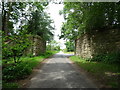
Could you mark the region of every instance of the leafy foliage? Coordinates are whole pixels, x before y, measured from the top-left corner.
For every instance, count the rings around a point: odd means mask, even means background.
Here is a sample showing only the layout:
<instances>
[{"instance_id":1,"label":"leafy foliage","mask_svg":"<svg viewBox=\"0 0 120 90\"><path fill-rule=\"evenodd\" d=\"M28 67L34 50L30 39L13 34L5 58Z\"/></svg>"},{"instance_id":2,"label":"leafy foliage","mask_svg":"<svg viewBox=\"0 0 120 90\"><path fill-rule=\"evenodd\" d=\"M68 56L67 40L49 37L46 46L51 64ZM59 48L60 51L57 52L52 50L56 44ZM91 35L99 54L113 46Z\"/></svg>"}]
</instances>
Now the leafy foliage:
<instances>
[{"instance_id":1,"label":"leafy foliage","mask_svg":"<svg viewBox=\"0 0 120 90\"><path fill-rule=\"evenodd\" d=\"M50 24L52 23L52 20L50 18L45 12L36 10L36 11L32 13L32 18L29 22L28 31L28 33L34 34L32 35L37 35L41 36L42 39L47 40L51 40L53 36L53 33L50 31L54 29Z\"/></svg>"},{"instance_id":2,"label":"leafy foliage","mask_svg":"<svg viewBox=\"0 0 120 90\"><path fill-rule=\"evenodd\" d=\"M16 34L8 37L8 36L3 37L3 45L2 49L3 53L3 59L8 59L13 58L14 62L17 63L22 55L24 54L24 52L30 44L28 37L28 35L24 35L24 33L20 33L19 35Z\"/></svg>"},{"instance_id":3,"label":"leafy foliage","mask_svg":"<svg viewBox=\"0 0 120 90\"><path fill-rule=\"evenodd\" d=\"M118 88L119 86L119 82L118 78L120 74L120 72L119 67L120 69L119 63L118 65L113 63L114 64L110 64L101 62L91 61L92 62L88 61L87 60L77 56L71 56L70 59L76 63L82 68L90 74L88 75L92 75L95 80L96 77L97 81L98 82L105 86L105 87L107 86L111 86L113 88Z\"/></svg>"},{"instance_id":4,"label":"leafy foliage","mask_svg":"<svg viewBox=\"0 0 120 90\"><path fill-rule=\"evenodd\" d=\"M21 79L24 79L27 75L31 74L33 68L37 65L44 59L56 53L54 50L54 52L52 51L47 51L47 52L40 56L34 57L24 57L20 58L22 59L22 62L18 63L11 63L8 65L3 67L3 71L2 69L3 73L1 74L3 74L3 78L2 78L4 82L9 82Z\"/></svg>"},{"instance_id":5,"label":"leafy foliage","mask_svg":"<svg viewBox=\"0 0 120 90\"><path fill-rule=\"evenodd\" d=\"M32 70L30 67L31 66L29 66L25 63L18 63L20 64L16 64L11 66L7 66L7 67L3 69L3 80L6 81L10 81L18 79L18 80L24 78L25 78L25 76L30 74Z\"/></svg>"},{"instance_id":6,"label":"leafy foliage","mask_svg":"<svg viewBox=\"0 0 120 90\"><path fill-rule=\"evenodd\" d=\"M50 41L53 37L53 32L52 30L54 29L51 24L53 22L45 11L45 9L48 4L48 2L9 2L5 1L7 2L2 2L2 30L3 34L2 41L2 46L3 62L2 60L3 66L3 80L4 84L3 87L12 87L16 88L17 86L16 84L12 83L7 83L9 82L25 78L28 75L32 72L33 67L34 67L43 59L53 54L53 53L48 52L42 56L36 57L32 57L32 55L30 55L31 57L26 59L22 57L26 54L24 53L31 45L31 41L29 40L30 36L32 36L39 35L46 43L46 41Z\"/></svg>"},{"instance_id":7,"label":"leafy foliage","mask_svg":"<svg viewBox=\"0 0 120 90\"><path fill-rule=\"evenodd\" d=\"M47 46L47 50L51 50L60 51L60 47L59 43L54 40L50 41L49 41Z\"/></svg>"},{"instance_id":8,"label":"leafy foliage","mask_svg":"<svg viewBox=\"0 0 120 90\"><path fill-rule=\"evenodd\" d=\"M5 88L19 88L19 85L16 83L4 83L3 81L2 87Z\"/></svg>"},{"instance_id":9,"label":"leafy foliage","mask_svg":"<svg viewBox=\"0 0 120 90\"><path fill-rule=\"evenodd\" d=\"M67 41L65 44L66 46L67 52L71 52L74 51L75 45L74 46L74 42L70 41Z\"/></svg>"},{"instance_id":10,"label":"leafy foliage","mask_svg":"<svg viewBox=\"0 0 120 90\"><path fill-rule=\"evenodd\" d=\"M110 29L108 30L116 29L120 29L120 6L120 2L87 2L64 2L64 7L63 11L60 11L60 15L62 12L64 15L65 20L66 20L63 24L61 30L61 34L60 38L63 38L67 40L74 41L79 38L80 38L81 35L87 33L91 33L91 34L96 30L100 32L102 32L102 30L105 30ZM103 54L95 56L95 58L93 55L93 59L90 60L92 61L102 61L108 63L119 63L119 54L113 53L111 54ZM68 43L67 46L68 47L70 47Z\"/></svg>"},{"instance_id":11,"label":"leafy foliage","mask_svg":"<svg viewBox=\"0 0 120 90\"><path fill-rule=\"evenodd\" d=\"M9 60L13 59L15 63L17 63L22 55L23 55L25 50L30 46L29 36L31 33L34 37L34 35L39 35L44 41L51 40L53 37L53 31L50 31L54 29L51 25L52 21L45 11L44 10L48 4L47 2L40 2L42 3L36 2L30 2L26 3L22 2L3 2L2 5L2 18L3 26L2 24L3 38L3 50L2 48L3 54L3 59Z\"/></svg>"},{"instance_id":12,"label":"leafy foliage","mask_svg":"<svg viewBox=\"0 0 120 90\"><path fill-rule=\"evenodd\" d=\"M75 3L71 2L66 2L65 1L64 6L65 4L63 12L65 20L66 20L63 24L63 26L61 30L61 34L60 38L64 38L64 39L66 38L71 40L75 40L77 38L82 34L86 32L92 32L94 30L101 30L99 31L106 29L116 28L120 28L120 20L119 15L120 17L120 11L119 13L120 8L119 4L120 2L104 2L106 3L98 2L73 2Z\"/></svg>"},{"instance_id":13,"label":"leafy foliage","mask_svg":"<svg viewBox=\"0 0 120 90\"><path fill-rule=\"evenodd\" d=\"M87 60L90 61L94 61L107 63L114 64L112 63L120 64L120 53L118 52L114 53L106 54L99 54L90 59Z\"/></svg>"}]
</instances>

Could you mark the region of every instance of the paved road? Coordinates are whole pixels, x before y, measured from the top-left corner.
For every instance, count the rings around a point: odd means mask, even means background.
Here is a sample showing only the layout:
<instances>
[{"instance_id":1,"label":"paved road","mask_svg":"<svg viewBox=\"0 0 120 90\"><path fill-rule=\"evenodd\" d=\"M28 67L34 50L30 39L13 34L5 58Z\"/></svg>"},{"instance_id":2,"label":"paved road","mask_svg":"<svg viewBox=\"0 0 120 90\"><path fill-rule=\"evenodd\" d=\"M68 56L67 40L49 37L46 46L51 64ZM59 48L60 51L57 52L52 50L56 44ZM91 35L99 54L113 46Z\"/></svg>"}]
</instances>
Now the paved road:
<instances>
[{"instance_id":1,"label":"paved road","mask_svg":"<svg viewBox=\"0 0 120 90\"><path fill-rule=\"evenodd\" d=\"M80 73L81 72L76 69L78 68L76 68L72 65L70 60L66 57L70 56L69 54L59 53L55 54L52 58L48 59L48 60L41 68L36 75L37 76L35 76L30 80L31 82L28 88L96 88L96 86L84 75Z\"/></svg>"}]
</instances>

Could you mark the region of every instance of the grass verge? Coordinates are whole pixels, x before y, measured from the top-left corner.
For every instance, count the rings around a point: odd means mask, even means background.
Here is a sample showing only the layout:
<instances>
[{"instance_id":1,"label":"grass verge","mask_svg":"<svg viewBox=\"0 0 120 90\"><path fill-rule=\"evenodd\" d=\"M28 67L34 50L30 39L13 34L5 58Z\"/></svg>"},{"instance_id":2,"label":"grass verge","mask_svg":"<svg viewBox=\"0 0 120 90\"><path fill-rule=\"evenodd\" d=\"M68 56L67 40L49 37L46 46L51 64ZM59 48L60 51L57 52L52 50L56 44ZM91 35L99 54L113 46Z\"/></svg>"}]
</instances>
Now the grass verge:
<instances>
[{"instance_id":1,"label":"grass verge","mask_svg":"<svg viewBox=\"0 0 120 90\"><path fill-rule=\"evenodd\" d=\"M32 73L32 69L37 66L37 65L43 61L43 59L47 58L52 55L58 52L56 51L47 51L46 53L39 56L33 57L23 57L21 58L21 62L19 63L15 63L17 64L10 62L12 63L7 64L9 65L4 65L7 67L4 67L2 71L3 71L2 76L3 76L2 80L3 78L2 83L2 87L5 88L18 88L20 87L16 81L27 78L29 74L30 75Z\"/></svg>"},{"instance_id":2,"label":"grass verge","mask_svg":"<svg viewBox=\"0 0 120 90\"><path fill-rule=\"evenodd\" d=\"M118 77L120 76L120 66L119 66L115 64L107 64L100 62L94 62L86 61L86 60L81 58L77 56L72 56L69 58L73 61L86 71L91 75L89 76L93 76L91 77L96 78L96 81L101 84L102 84L102 87L107 87L118 88L119 86L120 79L119 81Z\"/></svg>"}]
</instances>

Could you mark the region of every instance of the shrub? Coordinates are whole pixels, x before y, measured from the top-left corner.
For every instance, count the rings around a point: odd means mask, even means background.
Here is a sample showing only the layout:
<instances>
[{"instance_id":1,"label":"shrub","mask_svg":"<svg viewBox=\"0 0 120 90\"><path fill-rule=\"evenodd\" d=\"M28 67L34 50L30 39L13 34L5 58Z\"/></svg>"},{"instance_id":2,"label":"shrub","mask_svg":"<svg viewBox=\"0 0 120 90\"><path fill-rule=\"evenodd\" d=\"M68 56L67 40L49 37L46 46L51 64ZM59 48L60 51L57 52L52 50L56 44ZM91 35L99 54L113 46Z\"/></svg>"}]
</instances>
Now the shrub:
<instances>
[{"instance_id":1,"label":"shrub","mask_svg":"<svg viewBox=\"0 0 120 90\"><path fill-rule=\"evenodd\" d=\"M5 88L19 88L19 85L16 83L4 83L3 81L2 87Z\"/></svg>"},{"instance_id":2,"label":"shrub","mask_svg":"<svg viewBox=\"0 0 120 90\"><path fill-rule=\"evenodd\" d=\"M2 55L3 57L1 58L5 59L10 60L11 57L15 63L19 62L20 57L22 57L24 53L24 52L28 47L31 43L30 42L28 38L30 36L23 33L19 35L16 35L18 34L11 36L7 37L9 36L3 37L2 36L3 40L2 43L3 41L2 46L2 53L3 51Z\"/></svg>"},{"instance_id":3,"label":"shrub","mask_svg":"<svg viewBox=\"0 0 120 90\"><path fill-rule=\"evenodd\" d=\"M17 79L21 79L24 78L32 72L32 68L28 65L29 64L23 63L22 62L17 64L6 66L8 67L3 68L3 74L2 72L3 76L3 80L8 81L12 81Z\"/></svg>"},{"instance_id":4,"label":"shrub","mask_svg":"<svg viewBox=\"0 0 120 90\"><path fill-rule=\"evenodd\" d=\"M90 61L95 61L100 62L101 61L102 62L109 63L113 64L112 63L120 64L120 52L116 52L116 53L102 54L97 55L92 58L93 59L87 59Z\"/></svg>"}]
</instances>

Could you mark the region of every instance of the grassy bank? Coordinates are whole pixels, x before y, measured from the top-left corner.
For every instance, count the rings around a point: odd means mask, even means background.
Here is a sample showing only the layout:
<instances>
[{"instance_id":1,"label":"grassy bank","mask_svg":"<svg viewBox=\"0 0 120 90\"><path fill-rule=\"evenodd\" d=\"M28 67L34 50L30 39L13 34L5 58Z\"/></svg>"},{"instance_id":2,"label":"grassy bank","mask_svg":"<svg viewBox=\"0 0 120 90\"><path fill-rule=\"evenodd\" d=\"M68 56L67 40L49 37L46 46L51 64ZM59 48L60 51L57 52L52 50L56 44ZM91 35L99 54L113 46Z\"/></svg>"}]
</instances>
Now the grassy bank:
<instances>
[{"instance_id":1,"label":"grassy bank","mask_svg":"<svg viewBox=\"0 0 120 90\"><path fill-rule=\"evenodd\" d=\"M77 56L72 56L69 58L73 61L86 71L91 75L89 76L91 76L96 79L97 82L103 85L103 87L108 87L117 88L119 87L119 83L117 82L119 82L118 77L120 74L120 66L119 66L115 64L107 64L100 62L91 62L81 58Z\"/></svg>"},{"instance_id":2,"label":"grassy bank","mask_svg":"<svg viewBox=\"0 0 120 90\"><path fill-rule=\"evenodd\" d=\"M32 69L38 65L40 63L46 58L58 52L56 51L47 51L46 53L39 56L33 57L23 57L22 56L21 61L20 63L16 63L16 64L12 62L8 63L8 65L4 64L3 63L3 67L4 67L2 71L3 71L3 82L2 80L3 84L3 88L19 88L19 85L16 83L14 82L18 82L16 81L27 78L29 74L30 75L32 73Z\"/></svg>"}]
</instances>

